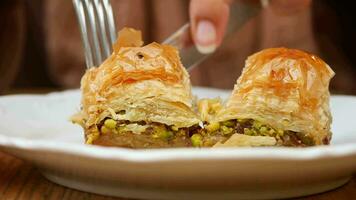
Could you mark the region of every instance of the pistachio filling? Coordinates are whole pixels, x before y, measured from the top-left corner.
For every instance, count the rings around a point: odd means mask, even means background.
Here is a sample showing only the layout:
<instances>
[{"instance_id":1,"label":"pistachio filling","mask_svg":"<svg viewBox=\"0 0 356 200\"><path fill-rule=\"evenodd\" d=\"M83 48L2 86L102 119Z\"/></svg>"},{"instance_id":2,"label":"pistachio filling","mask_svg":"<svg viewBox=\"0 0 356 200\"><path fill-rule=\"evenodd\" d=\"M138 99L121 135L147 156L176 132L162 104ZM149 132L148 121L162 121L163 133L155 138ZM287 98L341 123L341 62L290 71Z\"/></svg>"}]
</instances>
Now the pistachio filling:
<instances>
[{"instance_id":1,"label":"pistachio filling","mask_svg":"<svg viewBox=\"0 0 356 200\"><path fill-rule=\"evenodd\" d=\"M201 147L203 144L203 140L201 139L203 139L201 135L199 134L193 134L191 137L191 141L193 146L196 147Z\"/></svg>"},{"instance_id":2,"label":"pistachio filling","mask_svg":"<svg viewBox=\"0 0 356 200\"><path fill-rule=\"evenodd\" d=\"M91 133L87 134L86 138L86 144L91 144L102 136L121 136L142 135L146 138L151 138L151 141L158 141L166 143L174 143L176 138L180 138L179 142L180 141L185 140L191 145L191 140L189 134L188 128L179 128L175 126L171 126L159 123L153 122L147 122L143 121L133 122L126 120L116 120L111 118L107 118L100 122L97 126L97 130L95 134Z\"/></svg>"},{"instance_id":3,"label":"pistachio filling","mask_svg":"<svg viewBox=\"0 0 356 200\"><path fill-rule=\"evenodd\" d=\"M177 133L183 131L180 129L175 127L162 124L158 123L148 123L143 121L137 122L132 122L124 120L116 120L116 121L110 118L105 120L100 129L102 134L124 134L128 132L131 132L135 134L149 134L154 138L165 139L169 139L173 137Z\"/></svg>"},{"instance_id":4,"label":"pistachio filling","mask_svg":"<svg viewBox=\"0 0 356 200\"><path fill-rule=\"evenodd\" d=\"M213 122L209 124L205 125L205 129L201 131L201 135L207 135L207 137L218 136L223 137L222 141L229 137L234 133L243 134L251 136L267 136L276 138L278 144L286 146L311 146L315 144L313 139L311 137L304 134L291 131L286 131L273 128L270 126L262 123L256 120L250 119L238 119L234 120L230 120L221 122Z\"/></svg>"},{"instance_id":5,"label":"pistachio filling","mask_svg":"<svg viewBox=\"0 0 356 200\"><path fill-rule=\"evenodd\" d=\"M252 136L268 136L276 138L278 145L289 146L311 146L315 144L312 138L302 133L298 133L291 131L284 131L273 128L256 120L248 119L239 119L220 122L213 122L208 124L204 124L204 129L197 125L187 128L179 128L175 126L169 126L161 123L140 121L138 122L132 122L125 120L115 120L111 118L107 118L97 125L99 131L88 134L86 143L91 144L102 135L114 135L123 136L132 134L139 135L144 135L154 141L158 140L165 143L170 144L177 138L184 139L190 146L197 147L210 147L219 142L223 142L230 138L234 133Z\"/></svg>"}]
</instances>

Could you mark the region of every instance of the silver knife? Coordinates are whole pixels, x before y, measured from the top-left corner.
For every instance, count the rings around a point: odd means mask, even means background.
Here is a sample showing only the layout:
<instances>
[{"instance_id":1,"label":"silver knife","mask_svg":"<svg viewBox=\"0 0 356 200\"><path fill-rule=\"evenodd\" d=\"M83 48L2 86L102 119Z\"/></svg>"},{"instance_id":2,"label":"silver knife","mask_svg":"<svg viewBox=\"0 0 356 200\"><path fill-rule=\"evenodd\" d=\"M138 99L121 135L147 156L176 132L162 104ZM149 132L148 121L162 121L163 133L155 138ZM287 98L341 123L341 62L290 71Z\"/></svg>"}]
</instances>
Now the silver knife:
<instances>
[{"instance_id":1,"label":"silver knife","mask_svg":"<svg viewBox=\"0 0 356 200\"><path fill-rule=\"evenodd\" d=\"M211 54L203 54L199 52L193 43L191 37L190 24L188 23L184 25L164 41L163 44L168 44L176 47L179 51L181 59L183 66L188 70L190 70L201 62ZM236 32L240 29L253 17L261 10L261 5L254 3L249 3L242 1L238 1L231 4L230 9L230 14L229 21L227 26L227 30L222 43L220 47L224 46Z\"/></svg>"}]
</instances>

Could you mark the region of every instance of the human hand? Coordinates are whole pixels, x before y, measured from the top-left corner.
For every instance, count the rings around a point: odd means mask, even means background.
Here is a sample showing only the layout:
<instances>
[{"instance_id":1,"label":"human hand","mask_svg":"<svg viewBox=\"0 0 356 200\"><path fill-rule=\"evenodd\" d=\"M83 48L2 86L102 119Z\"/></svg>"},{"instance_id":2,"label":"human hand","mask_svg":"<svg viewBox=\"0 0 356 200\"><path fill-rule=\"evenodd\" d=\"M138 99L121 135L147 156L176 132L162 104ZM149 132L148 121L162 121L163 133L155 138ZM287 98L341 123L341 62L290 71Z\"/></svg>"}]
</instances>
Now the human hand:
<instances>
[{"instance_id":1,"label":"human hand","mask_svg":"<svg viewBox=\"0 0 356 200\"><path fill-rule=\"evenodd\" d=\"M223 39L229 17L229 7L233 0L191 0L190 3L189 11L191 27L191 32L193 41L199 51L206 54L214 52L216 48L220 45ZM262 0L262 4L266 4L264 6L270 5L269 7L278 15L292 15L300 10L302 10L310 5L311 0ZM245 0L245 3L259 3L259 0Z\"/></svg>"},{"instance_id":2,"label":"human hand","mask_svg":"<svg viewBox=\"0 0 356 200\"><path fill-rule=\"evenodd\" d=\"M198 50L202 53L206 53L206 54L214 52L217 47L221 44L226 28L229 16L229 10L230 0L191 0L189 10L192 38Z\"/></svg>"}]
</instances>

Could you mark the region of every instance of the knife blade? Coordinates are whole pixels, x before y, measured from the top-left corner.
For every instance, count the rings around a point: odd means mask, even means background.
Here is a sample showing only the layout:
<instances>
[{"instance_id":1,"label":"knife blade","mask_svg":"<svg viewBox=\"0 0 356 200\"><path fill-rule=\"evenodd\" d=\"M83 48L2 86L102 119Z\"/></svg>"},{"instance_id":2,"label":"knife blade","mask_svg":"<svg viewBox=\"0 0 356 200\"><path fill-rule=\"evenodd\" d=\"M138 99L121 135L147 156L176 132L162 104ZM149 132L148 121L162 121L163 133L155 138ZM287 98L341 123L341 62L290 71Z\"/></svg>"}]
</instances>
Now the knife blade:
<instances>
[{"instance_id":1,"label":"knife blade","mask_svg":"<svg viewBox=\"0 0 356 200\"><path fill-rule=\"evenodd\" d=\"M176 47L179 51L182 63L188 71L192 69L205 59L212 54L203 54L198 51L191 39L190 24L186 23L174 33L163 42L163 44L167 44ZM236 32L240 30L243 26L261 10L261 4L242 2L244 1L238 1L231 4L230 9L230 16L228 21L226 33L224 37L223 41L219 48L223 47L233 36Z\"/></svg>"}]
</instances>

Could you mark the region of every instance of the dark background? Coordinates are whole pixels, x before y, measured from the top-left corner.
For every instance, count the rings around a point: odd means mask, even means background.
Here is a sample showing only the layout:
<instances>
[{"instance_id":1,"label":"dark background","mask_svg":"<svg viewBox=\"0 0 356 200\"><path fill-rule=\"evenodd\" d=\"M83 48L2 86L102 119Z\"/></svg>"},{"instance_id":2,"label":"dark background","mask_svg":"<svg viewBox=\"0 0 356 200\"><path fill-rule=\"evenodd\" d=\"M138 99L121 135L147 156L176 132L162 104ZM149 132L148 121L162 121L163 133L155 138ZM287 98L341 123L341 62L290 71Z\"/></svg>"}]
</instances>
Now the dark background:
<instances>
[{"instance_id":1,"label":"dark background","mask_svg":"<svg viewBox=\"0 0 356 200\"><path fill-rule=\"evenodd\" d=\"M51 8L47 5L49 1L39 0L1 0L0 5L0 95L13 90L31 88L43 88L56 90L79 87L79 78L85 70L84 61L78 27L76 23L76 18L71 17L72 21L69 29L64 31L61 43L71 44L72 51L64 51L62 46L55 46L57 50L47 50L53 47L53 38L50 34L57 30L55 24L49 24L47 18ZM315 53L329 64L337 72L330 86L332 93L356 94L356 72L355 35L355 13L352 1L318 0L313 0L311 5L313 33L319 51ZM209 75L205 76L200 66L192 75L192 82L196 85L209 86L223 88L232 88L233 84L238 77L244 58L237 62L239 69L233 69L231 78L228 69L224 70L220 65L217 80L209 79ZM166 37L168 33L172 32L188 19L188 1L182 1L177 9L174 4L171 10L182 10L181 20L175 21L174 25L167 27L166 33L155 38L153 32L144 32L146 43ZM152 0L136 2L147 11L144 16L140 16L140 12L132 8L139 13L134 13L128 24L120 23L118 27L132 24L136 27L135 19L144 18L144 24L153 23L152 12L159 4ZM66 13L66 9L73 15L73 10L70 0L68 5L58 12L58 20L54 23L65 23L68 19L60 13ZM212 59L218 60L224 60L226 56L234 57L227 54L221 58L217 57L206 61L201 65L214 65ZM52 70L58 64L67 66L68 70ZM259 46L246 52L246 56L262 48ZM70 69L72 63L78 63L75 71ZM212 66L210 71L218 70L216 66ZM54 56L68 54L63 58ZM65 36L75 35L75 39ZM200 73L206 78L199 78ZM63 75L64 79L57 78ZM137 28L143 28L139 24ZM56 1L68 3L67 1Z\"/></svg>"}]
</instances>

